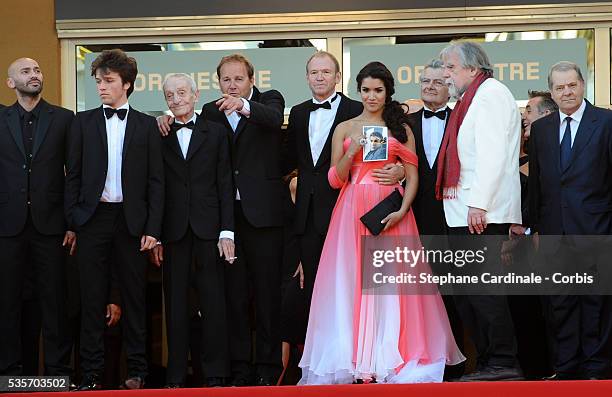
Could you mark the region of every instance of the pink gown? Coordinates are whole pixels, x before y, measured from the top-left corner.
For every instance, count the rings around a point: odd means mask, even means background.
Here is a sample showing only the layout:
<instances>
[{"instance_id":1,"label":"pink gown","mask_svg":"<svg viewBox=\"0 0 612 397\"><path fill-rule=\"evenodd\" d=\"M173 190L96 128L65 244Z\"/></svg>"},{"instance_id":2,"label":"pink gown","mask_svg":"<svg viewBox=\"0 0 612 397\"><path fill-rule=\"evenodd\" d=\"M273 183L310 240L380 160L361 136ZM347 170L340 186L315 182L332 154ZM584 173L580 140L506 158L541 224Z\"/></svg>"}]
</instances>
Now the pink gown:
<instances>
[{"instance_id":1,"label":"pink gown","mask_svg":"<svg viewBox=\"0 0 612 397\"><path fill-rule=\"evenodd\" d=\"M356 379L375 379L379 383L401 383L442 382L445 365L453 365L465 360L454 340L443 302L439 294L420 295L401 294L374 295L362 293L360 255L361 237L370 234L359 218L397 188L403 193L401 186L381 186L371 178L371 170L382 167L386 163L395 163L397 159L418 166L417 155L390 136L388 161L362 162L362 153L355 154L347 184L339 180L333 166L328 176L332 187L342 188L333 212L315 281L303 356L299 365L302 369L302 378L298 384L350 384ZM379 236L419 236L411 209L403 219ZM346 152L351 140L346 139L343 146Z\"/></svg>"}]
</instances>

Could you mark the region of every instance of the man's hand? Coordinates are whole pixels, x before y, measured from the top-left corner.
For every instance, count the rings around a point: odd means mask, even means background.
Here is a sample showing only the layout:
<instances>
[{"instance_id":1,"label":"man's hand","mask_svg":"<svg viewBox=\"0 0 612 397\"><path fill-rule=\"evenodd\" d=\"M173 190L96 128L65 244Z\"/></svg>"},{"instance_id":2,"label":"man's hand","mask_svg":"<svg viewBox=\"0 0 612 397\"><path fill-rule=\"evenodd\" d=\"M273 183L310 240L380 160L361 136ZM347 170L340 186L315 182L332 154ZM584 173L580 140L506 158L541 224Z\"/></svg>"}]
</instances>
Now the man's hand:
<instances>
[{"instance_id":1,"label":"man's hand","mask_svg":"<svg viewBox=\"0 0 612 397\"><path fill-rule=\"evenodd\" d=\"M67 246L71 247L70 248L69 255L74 255L76 248L76 240L77 242L76 234L72 231L66 231L65 236L63 240L62 246L66 247Z\"/></svg>"},{"instance_id":2,"label":"man's hand","mask_svg":"<svg viewBox=\"0 0 612 397\"><path fill-rule=\"evenodd\" d=\"M160 267L163 261L163 245L159 244L158 244L149 252L150 260L156 267Z\"/></svg>"},{"instance_id":3,"label":"man's hand","mask_svg":"<svg viewBox=\"0 0 612 397\"><path fill-rule=\"evenodd\" d=\"M171 129L171 125L174 121L174 118L168 115L161 115L156 118L159 131L162 136L166 136L170 133Z\"/></svg>"},{"instance_id":4,"label":"man's hand","mask_svg":"<svg viewBox=\"0 0 612 397\"><path fill-rule=\"evenodd\" d=\"M519 224L512 224L509 229L509 233L511 237L514 236L525 235L527 228Z\"/></svg>"},{"instance_id":5,"label":"man's hand","mask_svg":"<svg viewBox=\"0 0 612 397\"><path fill-rule=\"evenodd\" d=\"M299 275L299 281L300 289L304 289L304 276L303 267L301 263L302 262L300 262L293 276L292 277L294 278Z\"/></svg>"},{"instance_id":6,"label":"man's hand","mask_svg":"<svg viewBox=\"0 0 612 397\"><path fill-rule=\"evenodd\" d=\"M220 238L218 244L218 248L220 257L225 255L225 260L231 264L233 264L234 260L236 259L235 254L235 249L234 240L227 238Z\"/></svg>"},{"instance_id":7,"label":"man's hand","mask_svg":"<svg viewBox=\"0 0 612 397\"><path fill-rule=\"evenodd\" d=\"M486 211L478 208L469 207L467 218L467 222L470 234L478 233L479 234L483 233L487 226L486 215Z\"/></svg>"},{"instance_id":8,"label":"man's hand","mask_svg":"<svg viewBox=\"0 0 612 397\"><path fill-rule=\"evenodd\" d=\"M374 169L371 174L375 181L382 185L396 185L400 181L405 178L405 171L403 166L396 164L385 164L382 168Z\"/></svg>"},{"instance_id":9,"label":"man's hand","mask_svg":"<svg viewBox=\"0 0 612 397\"><path fill-rule=\"evenodd\" d=\"M149 250L155 247L157 242L157 239L151 236L143 235L141 238L141 246L140 251L144 251Z\"/></svg>"},{"instance_id":10,"label":"man's hand","mask_svg":"<svg viewBox=\"0 0 612 397\"><path fill-rule=\"evenodd\" d=\"M228 94L223 94L223 97L216 102L216 104L219 108L219 110L224 112L229 115L233 112L240 112L244 105L242 98L232 96Z\"/></svg>"},{"instance_id":11,"label":"man's hand","mask_svg":"<svg viewBox=\"0 0 612 397\"><path fill-rule=\"evenodd\" d=\"M108 319L107 326L111 327L115 325L120 319L122 313L121 308L121 307L115 304L108 304L106 307L106 318Z\"/></svg>"}]
</instances>

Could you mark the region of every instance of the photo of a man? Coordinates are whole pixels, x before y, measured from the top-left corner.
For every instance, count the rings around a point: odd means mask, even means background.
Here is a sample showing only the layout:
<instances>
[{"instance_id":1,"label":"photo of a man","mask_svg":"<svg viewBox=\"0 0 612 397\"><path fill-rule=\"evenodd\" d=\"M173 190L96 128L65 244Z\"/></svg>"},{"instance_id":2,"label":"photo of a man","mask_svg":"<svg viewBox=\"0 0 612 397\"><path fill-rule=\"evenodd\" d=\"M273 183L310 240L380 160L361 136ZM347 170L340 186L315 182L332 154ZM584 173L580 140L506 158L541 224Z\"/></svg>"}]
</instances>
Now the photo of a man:
<instances>
[{"instance_id":1,"label":"photo of a man","mask_svg":"<svg viewBox=\"0 0 612 397\"><path fill-rule=\"evenodd\" d=\"M387 127L377 126L364 126L363 129L366 140L366 144L364 148L364 156L363 161L372 161L387 160L388 156L387 148L388 132Z\"/></svg>"}]
</instances>

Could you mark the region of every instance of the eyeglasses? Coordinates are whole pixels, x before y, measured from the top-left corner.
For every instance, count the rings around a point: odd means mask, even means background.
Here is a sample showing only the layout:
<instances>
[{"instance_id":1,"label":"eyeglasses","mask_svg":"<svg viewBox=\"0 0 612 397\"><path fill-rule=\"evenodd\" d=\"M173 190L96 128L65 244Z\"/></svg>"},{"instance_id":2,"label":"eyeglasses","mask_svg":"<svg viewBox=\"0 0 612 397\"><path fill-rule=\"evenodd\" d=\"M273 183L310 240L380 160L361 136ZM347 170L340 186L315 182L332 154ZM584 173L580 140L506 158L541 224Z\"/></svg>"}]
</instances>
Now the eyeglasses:
<instances>
[{"instance_id":1,"label":"eyeglasses","mask_svg":"<svg viewBox=\"0 0 612 397\"><path fill-rule=\"evenodd\" d=\"M432 80L432 79L425 78L421 78L420 80L420 84L423 85L428 85L433 84L433 86L437 88L441 88L447 86L447 85L444 80L436 79Z\"/></svg>"}]
</instances>

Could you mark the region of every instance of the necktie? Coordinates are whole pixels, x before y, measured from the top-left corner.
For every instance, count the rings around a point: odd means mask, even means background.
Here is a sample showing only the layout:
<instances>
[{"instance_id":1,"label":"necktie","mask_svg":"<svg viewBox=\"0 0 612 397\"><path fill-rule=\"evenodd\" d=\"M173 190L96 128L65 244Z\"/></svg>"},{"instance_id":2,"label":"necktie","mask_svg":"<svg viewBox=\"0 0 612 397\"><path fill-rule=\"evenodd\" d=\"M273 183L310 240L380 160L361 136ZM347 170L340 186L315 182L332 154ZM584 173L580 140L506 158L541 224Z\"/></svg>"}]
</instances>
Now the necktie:
<instances>
[{"instance_id":1,"label":"necktie","mask_svg":"<svg viewBox=\"0 0 612 397\"><path fill-rule=\"evenodd\" d=\"M193 130L194 126L194 122L192 121L187 122L189 123L183 124L175 121L171 126L171 132L174 133L181 129L182 128L187 128L191 130Z\"/></svg>"},{"instance_id":2,"label":"necktie","mask_svg":"<svg viewBox=\"0 0 612 397\"><path fill-rule=\"evenodd\" d=\"M127 109L123 108L124 109L116 109L108 107L106 107L105 109L104 107L104 112L107 119L109 119L115 114L117 115L120 120L124 120L126 116L127 112Z\"/></svg>"},{"instance_id":3,"label":"necktie","mask_svg":"<svg viewBox=\"0 0 612 397\"><path fill-rule=\"evenodd\" d=\"M568 116L565 119L566 123L566 127L564 133L560 146L560 165L563 172L569 164L571 157L571 124L572 118Z\"/></svg>"},{"instance_id":4,"label":"necktie","mask_svg":"<svg viewBox=\"0 0 612 397\"><path fill-rule=\"evenodd\" d=\"M435 116L441 120L445 120L446 118L446 111L441 111L435 112L429 111L431 110L424 109L424 115L425 119L428 119Z\"/></svg>"}]
</instances>

